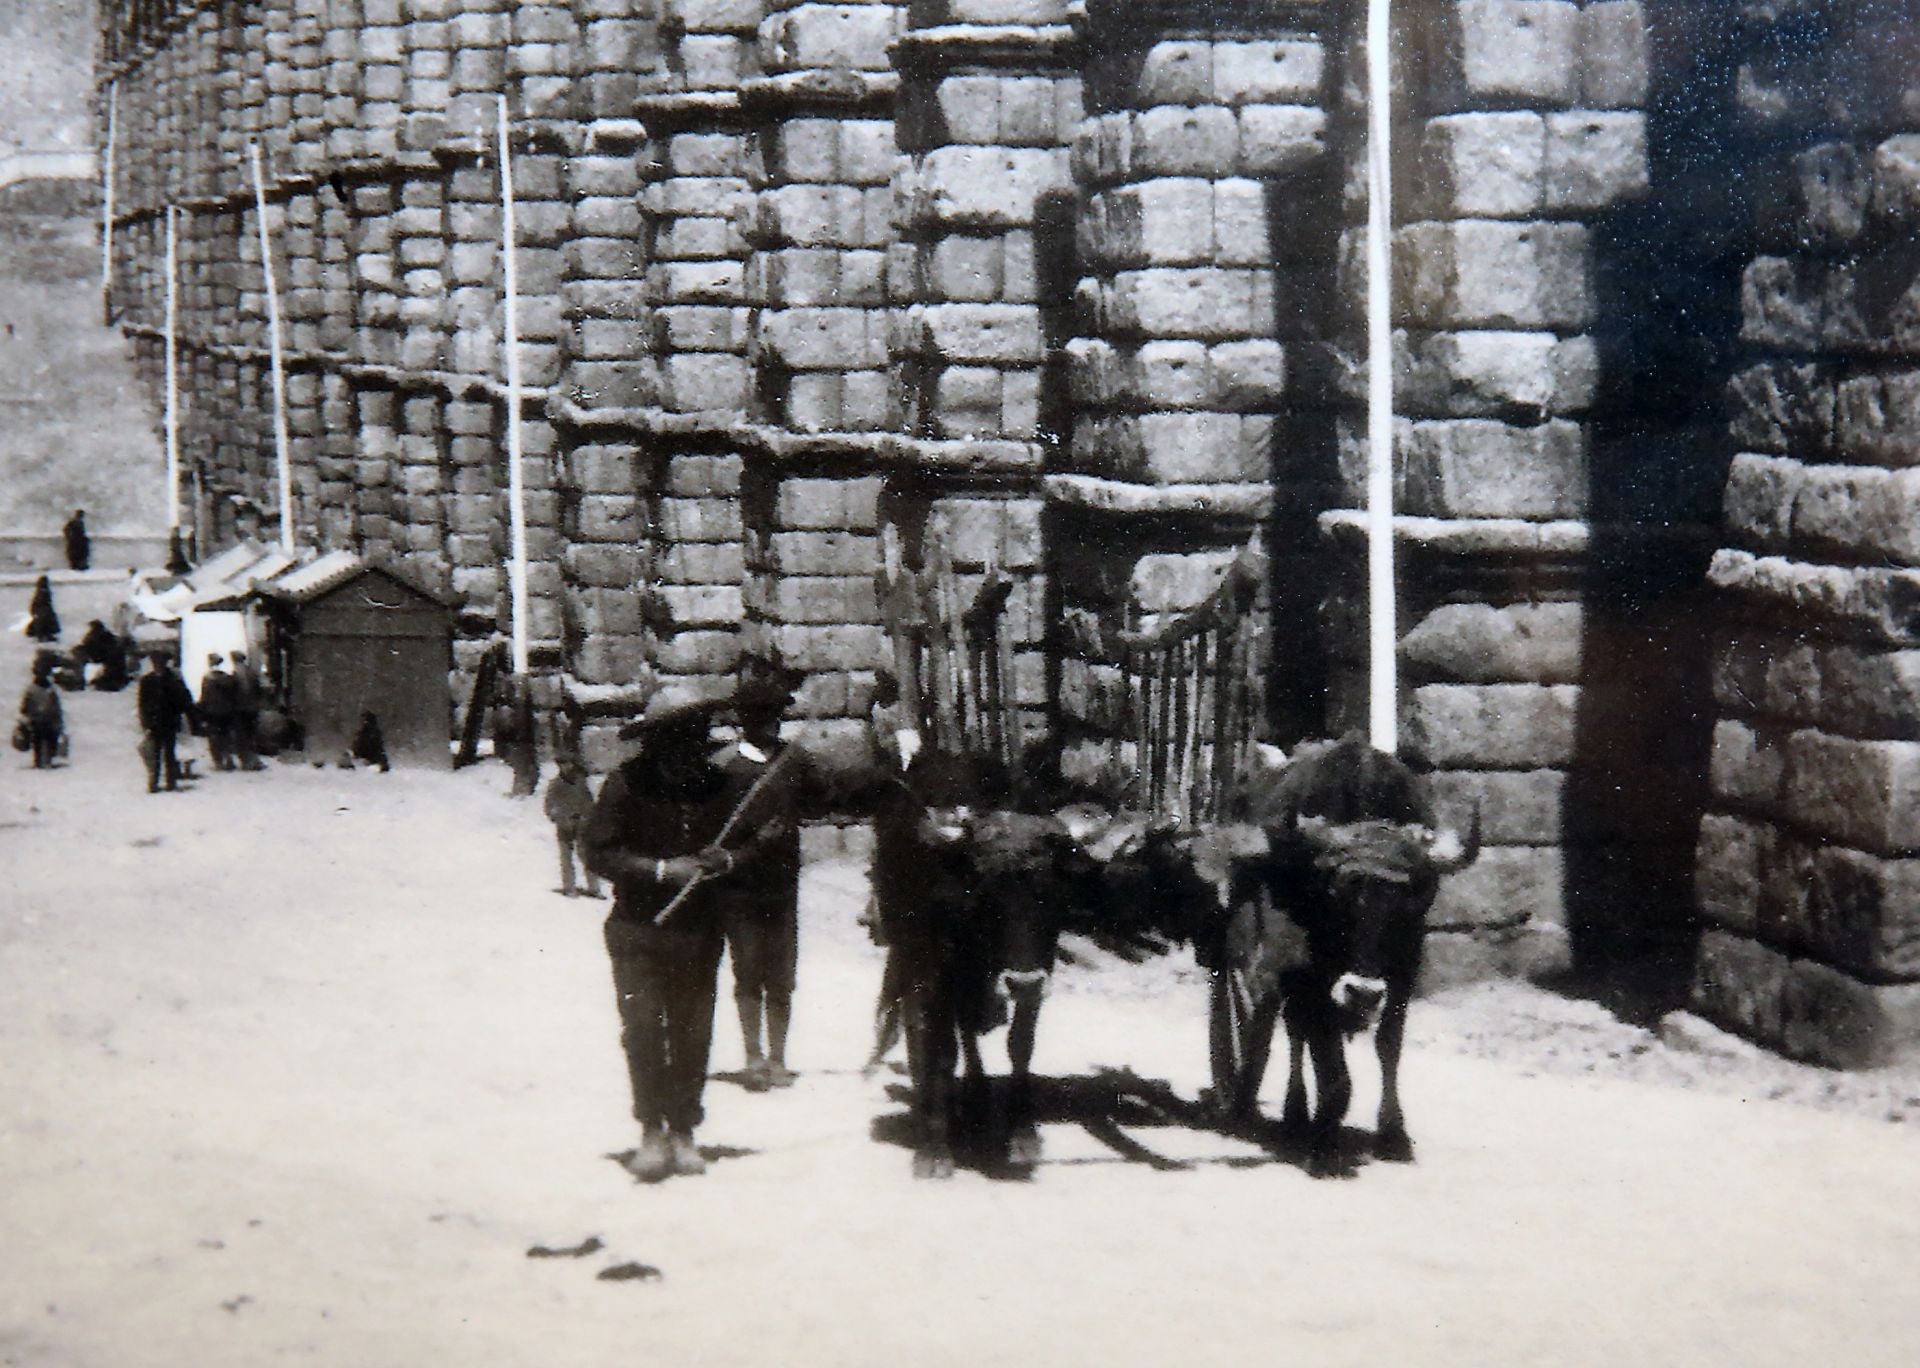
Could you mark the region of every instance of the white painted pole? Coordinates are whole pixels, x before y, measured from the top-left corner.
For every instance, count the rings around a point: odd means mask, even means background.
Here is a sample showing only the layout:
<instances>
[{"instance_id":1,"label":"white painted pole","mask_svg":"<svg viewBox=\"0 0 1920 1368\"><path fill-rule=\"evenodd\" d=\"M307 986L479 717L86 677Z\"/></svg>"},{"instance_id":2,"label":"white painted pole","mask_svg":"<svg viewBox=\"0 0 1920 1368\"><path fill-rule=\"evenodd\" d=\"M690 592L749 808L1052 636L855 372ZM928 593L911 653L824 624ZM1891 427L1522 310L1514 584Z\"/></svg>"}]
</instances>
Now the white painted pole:
<instances>
[{"instance_id":1,"label":"white painted pole","mask_svg":"<svg viewBox=\"0 0 1920 1368\"><path fill-rule=\"evenodd\" d=\"M165 377L164 413L168 524L170 534L180 528L180 482L177 359L177 210L173 205L167 205L165 219L165 278L164 355Z\"/></svg>"},{"instance_id":2,"label":"white painted pole","mask_svg":"<svg viewBox=\"0 0 1920 1368\"><path fill-rule=\"evenodd\" d=\"M1368 155L1367 318L1368 342L1368 540L1369 696L1370 738L1374 748L1391 755L1397 748L1397 638L1393 528L1393 344L1391 298L1391 47L1390 0L1369 0L1367 38Z\"/></svg>"},{"instance_id":3,"label":"white painted pole","mask_svg":"<svg viewBox=\"0 0 1920 1368\"><path fill-rule=\"evenodd\" d=\"M102 256L101 285L104 321L110 323L112 319L113 256L113 239L115 204L115 172L117 137L117 82L110 82L107 91L107 119L104 154L102 200Z\"/></svg>"},{"instance_id":4,"label":"white painted pole","mask_svg":"<svg viewBox=\"0 0 1920 1368\"><path fill-rule=\"evenodd\" d=\"M279 490L280 536L282 550L291 553L295 546L289 434L286 413L284 363L279 305L268 227L261 155L258 143L254 141L249 147L256 204L256 218L267 303L267 325L271 365L277 478Z\"/></svg>"},{"instance_id":5,"label":"white painted pole","mask_svg":"<svg viewBox=\"0 0 1920 1368\"><path fill-rule=\"evenodd\" d=\"M521 459L521 374L517 327L517 273L515 257L515 216L509 142L508 100L503 93L498 103L498 134L502 216L503 306L503 342L506 377L508 487L511 548L509 575L512 626L511 643L513 673L523 676L529 671L527 544Z\"/></svg>"}]
</instances>

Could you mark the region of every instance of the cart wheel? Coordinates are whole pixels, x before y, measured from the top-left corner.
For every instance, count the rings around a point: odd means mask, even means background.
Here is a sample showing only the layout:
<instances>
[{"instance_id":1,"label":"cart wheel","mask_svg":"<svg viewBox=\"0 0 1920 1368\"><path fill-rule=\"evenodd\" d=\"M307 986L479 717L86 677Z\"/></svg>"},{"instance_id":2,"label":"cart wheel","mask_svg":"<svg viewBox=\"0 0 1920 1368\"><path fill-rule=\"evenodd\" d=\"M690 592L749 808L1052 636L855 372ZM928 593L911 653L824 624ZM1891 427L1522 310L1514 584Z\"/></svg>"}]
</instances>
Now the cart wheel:
<instances>
[{"instance_id":1,"label":"cart wheel","mask_svg":"<svg viewBox=\"0 0 1920 1368\"><path fill-rule=\"evenodd\" d=\"M1247 1120L1255 1113L1277 1023L1279 1004L1277 999L1254 1002L1245 971L1229 965L1213 974L1210 1025L1210 1054L1213 1078L1212 1096L1216 1109L1229 1119Z\"/></svg>"}]
</instances>

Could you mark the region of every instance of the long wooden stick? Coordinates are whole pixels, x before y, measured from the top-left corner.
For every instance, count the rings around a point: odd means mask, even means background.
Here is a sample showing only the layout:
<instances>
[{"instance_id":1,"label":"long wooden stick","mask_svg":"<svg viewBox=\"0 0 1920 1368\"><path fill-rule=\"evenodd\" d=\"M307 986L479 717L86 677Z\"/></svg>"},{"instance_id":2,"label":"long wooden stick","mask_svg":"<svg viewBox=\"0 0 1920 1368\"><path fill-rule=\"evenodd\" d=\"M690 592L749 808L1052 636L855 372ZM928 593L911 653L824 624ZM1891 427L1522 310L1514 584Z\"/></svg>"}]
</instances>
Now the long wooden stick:
<instances>
[{"instance_id":1,"label":"long wooden stick","mask_svg":"<svg viewBox=\"0 0 1920 1368\"><path fill-rule=\"evenodd\" d=\"M789 746L783 749L742 796L710 844L722 846L752 802L762 791L793 753L795 747ZM697 887L710 877L703 871L683 885L655 917L652 924L662 925Z\"/></svg>"},{"instance_id":2,"label":"long wooden stick","mask_svg":"<svg viewBox=\"0 0 1920 1368\"><path fill-rule=\"evenodd\" d=\"M256 218L267 307L267 326L272 376L272 402L275 442L276 471L279 488L280 539L282 550L291 553L295 547L289 434L286 411L285 376L279 301L268 225L262 161L258 142L252 142L249 148L256 207Z\"/></svg>"},{"instance_id":3,"label":"long wooden stick","mask_svg":"<svg viewBox=\"0 0 1920 1368\"><path fill-rule=\"evenodd\" d=\"M103 321L110 325L113 318L113 269L116 153L118 128L117 108L118 102L118 83L114 81L107 86L107 121L104 150L102 201L102 256L101 285Z\"/></svg>"},{"instance_id":4,"label":"long wooden stick","mask_svg":"<svg viewBox=\"0 0 1920 1368\"><path fill-rule=\"evenodd\" d=\"M511 555L508 569L512 623L511 642L513 673L523 677L529 672L529 596L527 566L528 553L522 469L521 372L517 323L517 273L515 239L515 206L513 194L507 96L502 93L498 103L498 148L502 213L503 335L506 381L508 490Z\"/></svg>"}]
</instances>

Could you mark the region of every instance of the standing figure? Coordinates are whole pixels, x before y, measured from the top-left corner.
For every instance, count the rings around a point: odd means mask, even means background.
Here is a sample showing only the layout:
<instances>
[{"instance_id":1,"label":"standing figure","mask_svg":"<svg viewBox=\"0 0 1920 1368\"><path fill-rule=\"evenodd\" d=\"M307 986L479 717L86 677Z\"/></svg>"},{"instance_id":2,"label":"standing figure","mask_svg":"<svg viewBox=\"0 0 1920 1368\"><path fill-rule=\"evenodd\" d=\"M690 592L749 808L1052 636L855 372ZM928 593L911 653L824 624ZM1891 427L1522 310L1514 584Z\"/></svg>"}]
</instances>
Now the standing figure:
<instances>
[{"instance_id":1,"label":"standing figure","mask_svg":"<svg viewBox=\"0 0 1920 1368\"><path fill-rule=\"evenodd\" d=\"M560 865L562 894L570 898L577 895L575 876L575 853L595 803L584 765L577 756L563 751L558 760L558 774L548 784L544 798L544 811L555 830ZM585 896L598 899L601 895L598 877L582 860Z\"/></svg>"},{"instance_id":2,"label":"standing figure","mask_svg":"<svg viewBox=\"0 0 1920 1368\"><path fill-rule=\"evenodd\" d=\"M180 768L175 749L181 724L194 716L194 701L185 683L165 658L155 656L150 659L149 670L139 681L136 696L137 712L143 733L142 750L146 763L149 793L159 792L163 777L166 790L174 791L178 788Z\"/></svg>"},{"instance_id":3,"label":"standing figure","mask_svg":"<svg viewBox=\"0 0 1920 1368\"><path fill-rule=\"evenodd\" d=\"M495 754L507 760L513 772L512 797L529 797L537 790L539 777L538 736L531 691L525 678L514 677L502 683L507 695L494 712L493 722Z\"/></svg>"},{"instance_id":4,"label":"standing figure","mask_svg":"<svg viewBox=\"0 0 1920 1368\"><path fill-rule=\"evenodd\" d=\"M99 619L93 619L79 644L72 653L75 659L97 668L88 684L90 688L101 691L118 691L128 684L127 650L125 642L117 636Z\"/></svg>"},{"instance_id":5,"label":"standing figure","mask_svg":"<svg viewBox=\"0 0 1920 1368\"><path fill-rule=\"evenodd\" d=\"M263 689L259 675L244 652L235 652L232 657L235 706L232 722L232 747L240 768L250 772L265 768L259 758L259 726Z\"/></svg>"},{"instance_id":6,"label":"standing figure","mask_svg":"<svg viewBox=\"0 0 1920 1368\"><path fill-rule=\"evenodd\" d=\"M61 636L61 627L55 610L49 577L43 573L38 578L30 600L29 619L26 631L29 637L42 642L54 642Z\"/></svg>"},{"instance_id":7,"label":"standing figure","mask_svg":"<svg viewBox=\"0 0 1920 1368\"><path fill-rule=\"evenodd\" d=\"M744 1041L746 1086L753 1091L790 1086L795 1078L785 1059L796 978L801 809L815 783L804 751L780 742L780 725L798 681L778 666L745 672L732 707L741 736L717 761L727 775L730 800L742 813L727 844L738 868L718 883L717 895L733 970L734 995Z\"/></svg>"},{"instance_id":8,"label":"standing figure","mask_svg":"<svg viewBox=\"0 0 1920 1368\"><path fill-rule=\"evenodd\" d=\"M76 509L63 528L66 558L70 569L76 571L86 571L90 565L90 539L86 527L84 510Z\"/></svg>"},{"instance_id":9,"label":"standing figure","mask_svg":"<svg viewBox=\"0 0 1920 1368\"><path fill-rule=\"evenodd\" d=\"M34 769L48 769L54 767L63 728L63 712L61 702L48 673L36 668L32 681L22 698L19 713L30 734Z\"/></svg>"},{"instance_id":10,"label":"standing figure","mask_svg":"<svg viewBox=\"0 0 1920 1368\"><path fill-rule=\"evenodd\" d=\"M202 681L199 702L199 714L207 737L210 761L220 771L231 771L235 768L233 754L233 728L238 706L238 691L235 679L226 669L223 655L217 653L210 656L208 670Z\"/></svg>"},{"instance_id":11,"label":"standing figure","mask_svg":"<svg viewBox=\"0 0 1920 1368\"><path fill-rule=\"evenodd\" d=\"M388 772L390 767L389 758L384 743L384 736L376 715L370 711L363 711L358 728L350 746L348 765L353 759L375 767L382 773Z\"/></svg>"},{"instance_id":12,"label":"standing figure","mask_svg":"<svg viewBox=\"0 0 1920 1368\"><path fill-rule=\"evenodd\" d=\"M640 1180L655 1183L673 1174L697 1175L706 1168L692 1136L700 1122L723 937L710 876L724 871L730 861L716 843L729 817L727 776L713 763L715 703L676 702L665 693L656 695L642 720L622 730L622 739L638 740L642 750L607 777L581 840L587 867L613 881L616 901L603 929L621 1018L635 1117L642 1128L642 1143L627 1167Z\"/></svg>"}]
</instances>

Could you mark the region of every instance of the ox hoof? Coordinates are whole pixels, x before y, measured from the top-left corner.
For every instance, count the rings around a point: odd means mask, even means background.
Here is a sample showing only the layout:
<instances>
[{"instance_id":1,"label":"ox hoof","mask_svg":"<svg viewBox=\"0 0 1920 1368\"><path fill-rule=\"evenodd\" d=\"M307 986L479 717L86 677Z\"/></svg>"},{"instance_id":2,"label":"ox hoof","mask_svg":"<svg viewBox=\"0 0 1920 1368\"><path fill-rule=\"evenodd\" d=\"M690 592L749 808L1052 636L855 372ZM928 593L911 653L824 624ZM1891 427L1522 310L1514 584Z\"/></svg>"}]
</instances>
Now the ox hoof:
<instances>
[{"instance_id":1,"label":"ox hoof","mask_svg":"<svg viewBox=\"0 0 1920 1368\"><path fill-rule=\"evenodd\" d=\"M1350 1179L1356 1175L1357 1169L1351 1160L1337 1148L1316 1148L1308 1157L1306 1169L1309 1176L1316 1179Z\"/></svg>"},{"instance_id":2,"label":"ox hoof","mask_svg":"<svg viewBox=\"0 0 1920 1368\"><path fill-rule=\"evenodd\" d=\"M1375 1158L1385 1162L1410 1163L1414 1161L1414 1147L1408 1135L1403 1132L1380 1133L1374 1141L1373 1150Z\"/></svg>"},{"instance_id":3,"label":"ox hoof","mask_svg":"<svg viewBox=\"0 0 1920 1368\"><path fill-rule=\"evenodd\" d=\"M951 1179L954 1172L954 1163L951 1153L943 1149L917 1151L913 1160L913 1175L916 1179L933 1180Z\"/></svg>"},{"instance_id":4,"label":"ox hoof","mask_svg":"<svg viewBox=\"0 0 1920 1368\"><path fill-rule=\"evenodd\" d=\"M1036 1131L1029 1129L1014 1133L1009 1140L1007 1161L1010 1168L1019 1172L1031 1172L1040 1162L1042 1151L1041 1139Z\"/></svg>"}]
</instances>

